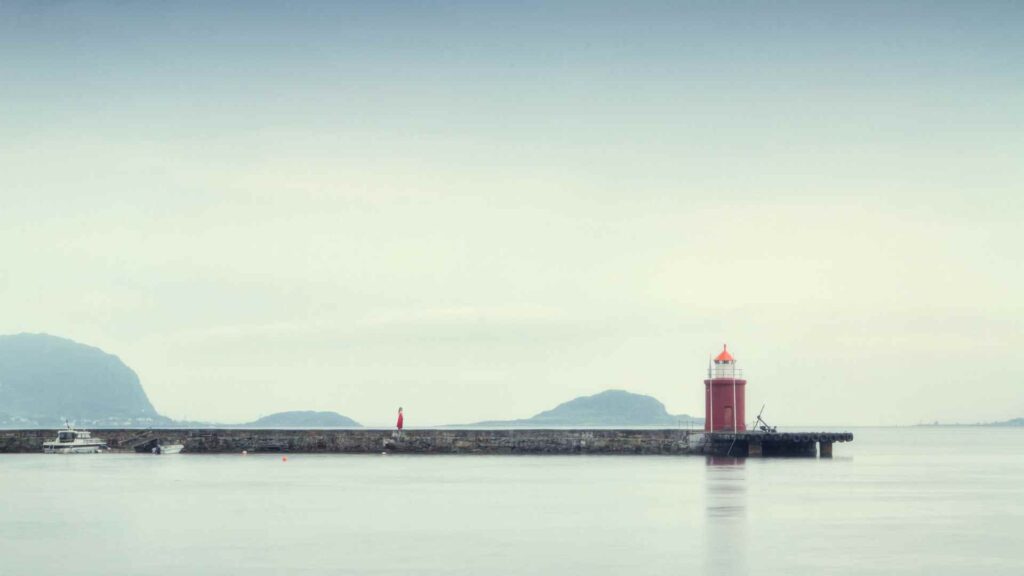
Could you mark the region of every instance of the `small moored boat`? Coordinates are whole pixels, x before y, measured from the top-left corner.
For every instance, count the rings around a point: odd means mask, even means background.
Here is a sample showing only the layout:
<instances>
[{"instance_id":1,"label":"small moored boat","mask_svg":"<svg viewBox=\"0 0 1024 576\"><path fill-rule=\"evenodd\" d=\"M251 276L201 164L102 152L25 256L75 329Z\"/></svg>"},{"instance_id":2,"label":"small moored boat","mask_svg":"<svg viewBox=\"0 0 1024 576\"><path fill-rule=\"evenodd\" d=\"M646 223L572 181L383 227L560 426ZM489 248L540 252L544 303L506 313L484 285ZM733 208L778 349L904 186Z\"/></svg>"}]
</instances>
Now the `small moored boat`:
<instances>
[{"instance_id":1,"label":"small moored boat","mask_svg":"<svg viewBox=\"0 0 1024 576\"><path fill-rule=\"evenodd\" d=\"M180 443L165 443L157 436L150 431L148 431L135 441L131 443L132 447L136 453L159 455L164 455L177 454L183 451L184 445Z\"/></svg>"},{"instance_id":2,"label":"small moored boat","mask_svg":"<svg viewBox=\"0 0 1024 576\"><path fill-rule=\"evenodd\" d=\"M97 453L108 448L106 442L101 439L92 437L90 432L82 430L75 430L68 424L66 429L58 431L56 440L44 442L43 447L44 453L59 453L68 454Z\"/></svg>"}]
</instances>

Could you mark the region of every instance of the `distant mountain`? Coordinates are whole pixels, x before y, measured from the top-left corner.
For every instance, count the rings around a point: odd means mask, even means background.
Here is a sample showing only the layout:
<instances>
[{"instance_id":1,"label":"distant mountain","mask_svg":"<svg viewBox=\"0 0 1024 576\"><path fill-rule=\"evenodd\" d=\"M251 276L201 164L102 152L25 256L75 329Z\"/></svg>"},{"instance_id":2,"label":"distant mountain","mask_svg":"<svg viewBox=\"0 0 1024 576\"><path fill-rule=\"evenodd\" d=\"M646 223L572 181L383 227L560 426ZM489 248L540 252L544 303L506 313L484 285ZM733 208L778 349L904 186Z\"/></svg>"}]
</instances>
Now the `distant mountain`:
<instances>
[{"instance_id":1,"label":"distant mountain","mask_svg":"<svg viewBox=\"0 0 1024 576\"><path fill-rule=\"evenodd\" d=\"M917 427L1024 427L1024 418L1009 419L1011 420L992 422L960 423L945 423L937 421L925 424L916 424Z\"/></svg>"},{"instance_id":2,"label":"distant mountain","mask_svg":"<svg viewBox=\"0 0 1024 576\"><path fill-rule=\"evenodd\" d=\"M325 428L362 427L359 423L347 417L334 412L322 411L288 411L273 414L260 418L256 421L238 426L245 428Z\"/></svg>"},{"instance_id":3,"label":"distant mountain","mask_svg":"<svg viewBox=\"0 0 1024 576\"><path fill-rule=\"evenodd\" d=\"M1009 426L1011 427L1024 426L1024 418L1016 418L1010 420L985 424L987 426Z\"/></svg>"},{"instance_id":4,"label":"distant mountain","mask_svg":"<svg viewBox=\"0 0 1024 576\"><path fill-rule=\"evenodd\" d=\"M105 427L165 425L171 421L156 412L145 393L135 372L115 356L96 348L51 335L25 334L0 336L0 427L58 427L67 419L77 426Z\"/></svg>"},{"instance_id":5,"label":"distant mountain","mask_svg":"<svg viewBox=\"0 0 1024 576\"><path fill-rule=\"evenodd\" d=\"M595 395L576 398L527 419L480 422L471 426L555 427L624 426L658 426L703 425L703 419L691 417L687 415L673 415L668 413L664 405L654 397L617 390L608 390Z\"/></svg>"}]
</instances>

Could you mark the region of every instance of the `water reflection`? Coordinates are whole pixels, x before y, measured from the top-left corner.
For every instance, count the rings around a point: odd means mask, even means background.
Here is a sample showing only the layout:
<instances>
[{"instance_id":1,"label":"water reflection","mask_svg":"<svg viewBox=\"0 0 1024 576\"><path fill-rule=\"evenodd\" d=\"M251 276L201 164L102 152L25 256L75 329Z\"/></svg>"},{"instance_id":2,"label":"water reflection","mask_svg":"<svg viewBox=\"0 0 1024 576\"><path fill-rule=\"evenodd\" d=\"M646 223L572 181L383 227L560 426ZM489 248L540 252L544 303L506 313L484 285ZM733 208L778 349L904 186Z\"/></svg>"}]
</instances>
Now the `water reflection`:
<instances>
[{"instance_id":1,"label":"water reflection","mask_svg":"<svg viewBox=\"0 0 1024 576\"><path fill-rule=\"evenodd\" d=\"M704 573L717 574L747 574L747 472L744 458L714 456L707 458L705 469L706 511L706 525L705 536L707 553L704 558L708 564Z\"/></svg>"},{"instance_id":2,"label":"water reflection","mask_svg":"<svg viewBox=\"0 0 1024 576\"><path fill-rule=\"evenodd\" d=\"M743 466L745 462L745 458L725 456L706 456L706 466Z\"/></svg>"},{"instance_id":3,"label":"water reflection","mask_svg":"<svg viewBox=\"0 0 1024 576\"><path fill-rule=\"evenodd\" d=\"M706 462L707 514L709 518L743 518L746 514L746 478L745 459L719 456L708 456Z\"/></svg>"}]
</instances>

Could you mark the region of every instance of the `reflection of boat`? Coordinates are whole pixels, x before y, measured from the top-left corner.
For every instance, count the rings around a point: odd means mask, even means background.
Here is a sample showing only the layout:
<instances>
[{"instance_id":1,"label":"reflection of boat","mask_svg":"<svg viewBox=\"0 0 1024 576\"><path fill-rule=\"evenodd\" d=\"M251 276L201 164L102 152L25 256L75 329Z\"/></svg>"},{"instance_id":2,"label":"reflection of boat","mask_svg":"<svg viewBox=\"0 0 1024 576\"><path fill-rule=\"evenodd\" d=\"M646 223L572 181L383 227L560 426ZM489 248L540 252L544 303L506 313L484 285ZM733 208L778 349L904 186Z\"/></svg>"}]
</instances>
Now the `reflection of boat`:
<instances>
[{"instance_id":1,"label":"reflection of boat","mask_svg":"<svg viewBox=\"0 0 1024 576\"><path fill-rule=\"evenodd\" d=\"M151 452L156 455L167 455L180 453L183 449L183 444L158 444L152 448Z\"/></svg>"},{"instance_id":2,"label":"reflection of boat","mask_svg":"<svg viewBox=\"0 0 1024 576\"><path fill-rule=\"evenodd\" d=\"M108 448L106 444L102 439L92 437L90 432L82 430L74 430L68 423L66 429L58 431L57 439L48 442L44 442L43 447L44 453L97 453Z\"/></svg>"}]
</instances>

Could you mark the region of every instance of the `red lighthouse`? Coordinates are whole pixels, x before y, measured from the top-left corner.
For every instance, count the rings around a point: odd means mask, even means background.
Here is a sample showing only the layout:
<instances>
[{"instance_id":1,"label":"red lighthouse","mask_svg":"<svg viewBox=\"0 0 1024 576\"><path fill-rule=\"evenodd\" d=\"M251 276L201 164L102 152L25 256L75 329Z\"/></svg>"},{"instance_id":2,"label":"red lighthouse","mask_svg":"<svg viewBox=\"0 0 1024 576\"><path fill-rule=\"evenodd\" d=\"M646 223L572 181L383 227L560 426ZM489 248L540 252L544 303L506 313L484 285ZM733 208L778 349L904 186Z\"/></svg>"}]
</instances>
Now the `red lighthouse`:
<instances>
[{"instance_id":1,"label":"red lighthouse","mask_svg":"<svg viewBox=\"0 0 1024 576\"><path fill-rule=\"evenodd\" d=\"M705 431L711 432L720 431L745 431L745 390L746 380L742 377L742 372L736 369L736 359L727 351L727 346L723 345L723 351L709 364L708 379L704 380L705 388Z\"/></svg>"}]
</instances>

